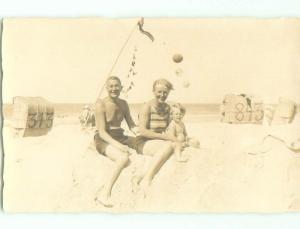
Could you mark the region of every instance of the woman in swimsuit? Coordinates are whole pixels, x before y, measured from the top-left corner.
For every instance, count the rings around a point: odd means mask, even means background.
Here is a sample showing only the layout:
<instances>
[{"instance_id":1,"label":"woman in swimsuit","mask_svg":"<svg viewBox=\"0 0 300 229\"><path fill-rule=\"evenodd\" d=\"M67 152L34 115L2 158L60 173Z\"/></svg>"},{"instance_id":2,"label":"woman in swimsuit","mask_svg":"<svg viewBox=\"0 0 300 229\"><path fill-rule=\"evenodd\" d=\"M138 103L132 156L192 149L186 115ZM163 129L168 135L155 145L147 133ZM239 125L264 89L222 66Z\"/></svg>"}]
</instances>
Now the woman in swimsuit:
<instances>
[{"instance_id":1,"label":"woman in swimsuit","mask_svg":"<svg viewBox=\"0 0 300 229\"><path fill-rule=\"evenodd\" d=\"M140 177L136 177L134 183L139 184L143 190L146 195L147 190L151 183L151 182L155 175L172 154L174 150L174 146L173 142L177 142L177 138L172 135L165 132L169 124L170 120L170 106L165 102L170 92L173 88L172 84L168 80L164 79L159 79L154 82L153 86L153 90L154 98L146 103L145 103L139 116L139 124L140 136L137 137L137 151L142 154L152 156L153 158L147 171L144 176Z\"/></svg>"}]
</instances>

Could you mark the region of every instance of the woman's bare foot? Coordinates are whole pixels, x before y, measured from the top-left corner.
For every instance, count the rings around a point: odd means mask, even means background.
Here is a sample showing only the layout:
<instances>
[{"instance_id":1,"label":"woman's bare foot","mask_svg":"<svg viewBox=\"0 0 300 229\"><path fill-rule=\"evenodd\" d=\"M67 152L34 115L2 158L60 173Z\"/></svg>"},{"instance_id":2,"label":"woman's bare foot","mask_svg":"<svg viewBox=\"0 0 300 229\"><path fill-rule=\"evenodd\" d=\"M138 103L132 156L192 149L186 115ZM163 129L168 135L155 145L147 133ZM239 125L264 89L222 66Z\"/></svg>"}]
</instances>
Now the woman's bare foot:
<instances>
[{"instance_id":1,"label":"woman's bare foot","mask_svg":"<svg viewBox=\"0 0 300 229\"><path fill-rule=\"evenodd\" d=\"M139 186L140 188L140 190L143 196L143 198L147 198L145 197L147 196L151 183L152 182L146 179L142 179Z\"/></svg>"},{"instance_id":2,"label":"woman's bare foot","mask_svg":"<svg viewBox=\"0 0 300 229\"><path fill-rule=\"evenodd\" d=\"M141 181L143 177L141 176L136 175L132 177L131 181L132 191L133 193L137 193L140 188L139 187Z\"/></svg>"},{"instance_id":3,"label":"woman's bare foot","mask_svg":"<svg viewBox=\"0 0 300 229\"><path fill-rule=\"evenodd\" d=\"M140 176L134 176L131 181L132 187L132 192L134 193L141 192L143 196L143 198L145 198L151 182L148 181L142 178L144 177Z\"/></svg>"},{"instance_id":4,"label":"woman's bare foot","mask_svg":"<svg viewBox=\"0 0 300 229\"><path fill-rule=\"evenodd\" d=\"M113 207L113 203L112 203L110 195L104 192L103 191L103 187L101 187L98 192L94 200L96 200L94 201L101 204L105 207L106 207L110 208Z\"/></svg>"}]
</instances>

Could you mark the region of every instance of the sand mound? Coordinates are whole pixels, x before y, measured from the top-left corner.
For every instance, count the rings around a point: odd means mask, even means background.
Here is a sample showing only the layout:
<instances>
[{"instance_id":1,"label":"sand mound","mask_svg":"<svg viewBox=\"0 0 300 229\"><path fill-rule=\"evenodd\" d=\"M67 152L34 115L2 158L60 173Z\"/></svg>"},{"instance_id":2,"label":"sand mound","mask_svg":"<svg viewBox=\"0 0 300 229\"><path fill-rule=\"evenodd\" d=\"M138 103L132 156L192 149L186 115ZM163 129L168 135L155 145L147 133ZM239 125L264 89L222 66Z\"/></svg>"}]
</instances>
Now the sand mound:
<instances>
[{"instance_id":1,"label":"sand mound","mask_svg":"<svg viewBox=\"0 0 300 229\"><path fill-rule=\"evenodd\" d=\"M189 134L201 140L201 149L187 148L184 153L190 158L187 163L176 163L174 156L167 161L155 178L146 198L138 192L133 192L131 181L132 177L144 169L151 158L135 154L130 155L131 162L129 166L123 170L113 190L112 199L115 204L113 208L106 208L94 201L98 189L104 184L107 174L111 172L112 164L110 160L96 152L92 145L93 131L81 131L79 125L71 122L64 124L56 125L47 136L31 138L15 138L10 135L9 126L4 127L5 162L4 187L4 210L12 212L29 212L33 211L52 212L56 211L63 212L101 211L116 212L152 211L185 212L238 212L243 211L258 212L295 211L300 210L300 155L290 151L281 143L275 140L270 141L268 150L264 153L254 154L249 153L249 147L257 145L265 133L260 125L231 125L216 123L194 124L186 124Z\"/></svg>"}]
</instances>

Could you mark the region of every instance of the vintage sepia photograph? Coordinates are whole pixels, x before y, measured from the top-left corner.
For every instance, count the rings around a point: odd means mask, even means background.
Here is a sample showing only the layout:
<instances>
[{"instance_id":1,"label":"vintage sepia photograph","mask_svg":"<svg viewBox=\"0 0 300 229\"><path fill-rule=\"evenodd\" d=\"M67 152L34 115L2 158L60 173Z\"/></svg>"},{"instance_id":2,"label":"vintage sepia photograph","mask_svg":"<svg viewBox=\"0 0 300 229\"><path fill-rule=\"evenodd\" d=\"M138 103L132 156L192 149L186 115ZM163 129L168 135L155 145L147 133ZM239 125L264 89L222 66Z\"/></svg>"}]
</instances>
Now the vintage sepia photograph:
<instances>
[{"instance_id":1,"label":"vintage sepia photograph","mask_svg":"<svg viewBox=\"0 0 300 229\"><path fill-rule=\"evenodd\" d=\"M215 213L249 212L262 213L300 212L300 49L300 19L294 18L259 19L255 18L143 18L112 19L96 17L88 18L9 18L2 21L2 66L3 72L2 95L4 167L3 182L3 207L5 212L89 212L136 213L140 212Z\"/></svg>"}]
</instances>

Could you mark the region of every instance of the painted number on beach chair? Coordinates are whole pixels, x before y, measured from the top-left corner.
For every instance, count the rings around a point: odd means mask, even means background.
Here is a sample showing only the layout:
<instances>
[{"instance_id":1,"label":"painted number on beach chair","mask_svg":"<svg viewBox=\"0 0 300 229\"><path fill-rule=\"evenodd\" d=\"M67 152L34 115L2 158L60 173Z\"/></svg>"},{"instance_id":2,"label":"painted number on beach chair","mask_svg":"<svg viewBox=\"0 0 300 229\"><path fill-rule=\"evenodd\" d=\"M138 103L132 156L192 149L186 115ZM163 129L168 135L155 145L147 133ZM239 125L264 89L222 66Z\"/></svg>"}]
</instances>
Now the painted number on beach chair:
<instances>
[{"instance_id":1,"label":"painted number on beach chair","mask_svg":"<svg viewBox=\"0 0 300 229\"><path fill-rule=\"evenodd\" d=\"M235 119L240 122L245 121L244 119L247 119L248 122L258 122L262 120L264 115L264 113L260 105L261 104L254 104L254 109L251 108L253 107L246 106L246 110L245 107L245 105L241 103L237 103L235 106L236 111L235 112Z\"/></svg>"},{"instance_id":2,"label":"painted number on beach chair","mask_svg":"<svg viewBox=\"0 0 300 229\"><path fill-rule=\"evenodd\" d=\"M259 104L255 104L254 108L255 114L255 120L257 121L261 121L263 118L264 114L263 110Z\"/></svg>"},{"instance_id":3,"label":"painted number on beach chair","mask_svg":"<svg viewBox=\"0 0 300 229\"><path fill-rule=\"evenodd\" d=\"M53 123L53 118L54 114L52 113L47 113L46 122L46 128L51 128Z\"/></svg>"},{"instance_id":4,"label":"painted number on beach chair","mask_svg":"<svg viewBox=\"0 0 300 229\"><path fill-rule=\"evenodd\" d=\"M28 117L27 124L27 128L34 128L36 125L36 115L38 114L29 114Z\"/></svg>"},{"instance_id":5,"label":"painted number on beach chair","mask_svg":"<svg viewBox=\"0 0 300 229\"><path fill-rule=\"evenodd\" d=\"M236 112L235 116L236 120L241 121L243 121L244 117L244 104L240 103L238 103L235 105L236 111Z\"/></svg>"},{"instance_id":6,"label":"painted number on beach chair","mask_svg":"<svg viewBox=\"0 0 300 229\"><path fill-rule=\"evenodd\" d=\"M53 119L53 113L47 113L45 119L44 113L37 113L33 114L29 114L28 116L27 127L30 128L50 128L52 127Z\"/></svg>"},{"instance_id":7,"label":"painted number on beach chair","mask_svg":"<svg viewBox=\"0 0 300 229\"><path fill-rule=\"evenodd\" d=\"M36 116L36 124L34 128L42 128L43 122L43 113L38 113Z\"/></svg>"}]
</instances>

